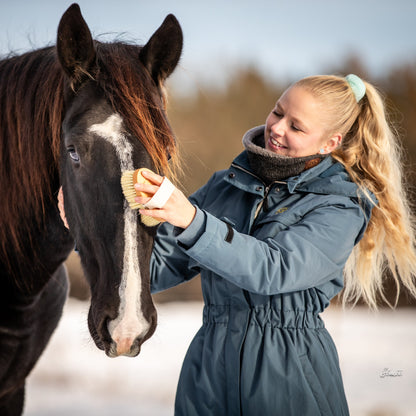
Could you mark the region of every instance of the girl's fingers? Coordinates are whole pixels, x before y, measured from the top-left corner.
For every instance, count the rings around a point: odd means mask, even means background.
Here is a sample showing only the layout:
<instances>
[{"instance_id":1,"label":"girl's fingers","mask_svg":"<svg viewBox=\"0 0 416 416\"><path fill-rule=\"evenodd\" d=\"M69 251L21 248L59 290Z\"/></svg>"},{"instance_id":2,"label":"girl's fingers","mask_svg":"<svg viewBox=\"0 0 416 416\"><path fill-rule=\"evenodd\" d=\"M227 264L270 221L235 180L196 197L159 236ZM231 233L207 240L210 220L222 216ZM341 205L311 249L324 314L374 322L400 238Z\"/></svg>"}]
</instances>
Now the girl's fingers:
<instances>
[{"instance_id":1,"label":"girl's fingers","mask_svg":"<svg viewBox=\"0 0 416 416\"><path fill-rule=\"evenodd\" d=\"M161 217L162 213L160 211L162 210L156 209L150 209L142 208L144 209L140 209L139 212L140 214L145 216L156 217L164 219L164 218ZM159 216L158 214L159 212Z\"/></svg>"},{"instance_id":2,"label":"girl's fingers","mask_svg":"<svg viewBox=\"0 0 416 416\"><path fill-rule=\"evenodd\" d=\"M58 193L58 207L61 218L66 228L70 229L69 228L66 218L64 208L64 200L62 188L61 186Z\"/></svg>"},{"instance_id":3,"label":"girl's fingers","mask_svg":"<svg viewBox=\"0 0 416 416\"><path fill-rule=\"evenodd\" d=\"M148 202L149 202L151 198L147 197L135 197L135 202L140 203L138 204L144 205Z\"/></svg>"},{"instance_id":4,"label":"girl's fingers","mask_svg":"<svg viewBox=\"0 0 416 416\"><path fill-rule=\"evenodd\" d=\"M161 219L170 223L175 226L186 229L194 218L196 213L196 209L184 195L180 190L175 189L168 201L162 208L156 209L143 208L139 210L140 214ZM147 203L143 198L141 203Z\"/></svg>"},{"instance_id":5,"label":"girl's fingers","mask_svg":"<svg viewBox=\"0 0 416 416\"><path fill-rule=\"evenodd\" d=\"M146 171L148 170L143 170L141 173L145 179L152 183L144 183L140 182L135 184L134 187L138 195L135 197L135 201L140 204L144 205L150 201L161 188L161 186L171 184L166 178L167 182L163 182L165 178L152 172ZM159 194L159 203L161 197ZM157 205L155 200L155 207ZM153 207L148 207L149 209Z\"/></svg>"},{"instance_id":6,"label":"girl's fingers","mask_svg":"<svg viewBox=\"0 0 416 416\"><path fill-rule=\"evenodd\" d=\"M151 196L155 194L159 188L159 186L150 184L140 183L136 183L134 186L135 190L139 192L142 192Z\"/></svg>"},{"instance_id":7,"label":"girl's fingers","mask_svg":"<svg viewBox=\"0 0 416 416\"><path fill-rule=\"evenodd\" d=\"M144 178L148 180L154 184L158 186L160 186L163 181L164 178L161 176L155 173L148 170L143 170L141 173L141 174Z\"/></svg>"}]
</instances>

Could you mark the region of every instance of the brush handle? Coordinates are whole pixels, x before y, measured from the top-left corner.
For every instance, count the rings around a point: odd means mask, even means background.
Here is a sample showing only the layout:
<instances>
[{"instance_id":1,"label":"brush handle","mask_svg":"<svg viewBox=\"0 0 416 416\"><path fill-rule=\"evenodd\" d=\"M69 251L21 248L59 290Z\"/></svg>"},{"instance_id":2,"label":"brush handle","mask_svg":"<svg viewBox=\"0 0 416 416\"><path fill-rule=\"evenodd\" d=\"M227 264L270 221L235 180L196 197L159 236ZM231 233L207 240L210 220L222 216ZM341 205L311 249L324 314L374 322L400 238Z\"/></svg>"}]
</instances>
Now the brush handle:
<instances>
[{"instance_id":1,"label":"brush handle","mask_svg":"<svg viewBox=\"0 0 416 416\"><path fill-rule=\"evenodd\" d=\"M142 171L146 170L150 172L152 172L152 171L146 168L139 168L141 169L136 169L133 174L133 185L137 183L144 184L151 184L151 182L144 178L141 173ZM142 197L151 197L151 194L148 194L144 192L138 191L136 189L136 195Z\"/></svg>"},{"instance_id":2,"label":"brush handle","mask_svg":"<svg viewBox=\"0 0 416 416\"><path fill-rule=\"evenodd\" d=\"M157 191L149 201L144 205L146 209L154 209L163 208L169 199L176 187L172 183L168 178L164 177L162 183Z\"/></svg>"}]
</instances>

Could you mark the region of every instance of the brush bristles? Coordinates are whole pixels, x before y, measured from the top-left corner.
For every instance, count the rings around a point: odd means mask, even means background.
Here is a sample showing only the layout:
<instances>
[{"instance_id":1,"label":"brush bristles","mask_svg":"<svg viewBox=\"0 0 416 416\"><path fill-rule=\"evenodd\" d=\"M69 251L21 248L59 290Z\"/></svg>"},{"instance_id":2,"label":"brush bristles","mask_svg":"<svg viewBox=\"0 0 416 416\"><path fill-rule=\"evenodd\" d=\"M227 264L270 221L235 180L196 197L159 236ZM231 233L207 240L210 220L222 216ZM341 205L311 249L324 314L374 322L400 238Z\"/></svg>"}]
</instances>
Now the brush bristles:
<instances>
[{"instance_id":1,"label":"brush bristles","mask_svg":"<svg viewBox=\"0 0 416 416\"><path fill-rule=\"evenodd\" d=\"M126 199L129 204L129 207L133 210L144 208L144 205L140 204L135 201L135 197L138 196L134 187L134 182L133 178L136 171L124 171L121 177L121 185L123 193ZM141 215L141 220L143 224L150 227L158 225L161 221L155 218L148 216Z\"/></svg>"},{"instance_id":2,"label":"brush bristles","mask_svg":"<svg viewBox=\"0 0 416 416\"><path fill-rule=\"evenodd\" d=\"M161 223L162 221L156 218L151 217L149 216L141 215L140 217L143 224L149 227L152 227L157 225Z\"/></svg>"},{"instance_id":3,"label":"brush bristles","mask_svg":"<svg viewBox=\"0 0 416 416\"><path fill-rule=\"evenodd\" d=\"M134 185L133 176L135 171L125 171L122 175L121 180L121 184L123 193L125 197L128 202L131 209L138 209L143 208L145 207L141 204L138 203L134 200L137 195Z\"/></svg>"}]
</instances>

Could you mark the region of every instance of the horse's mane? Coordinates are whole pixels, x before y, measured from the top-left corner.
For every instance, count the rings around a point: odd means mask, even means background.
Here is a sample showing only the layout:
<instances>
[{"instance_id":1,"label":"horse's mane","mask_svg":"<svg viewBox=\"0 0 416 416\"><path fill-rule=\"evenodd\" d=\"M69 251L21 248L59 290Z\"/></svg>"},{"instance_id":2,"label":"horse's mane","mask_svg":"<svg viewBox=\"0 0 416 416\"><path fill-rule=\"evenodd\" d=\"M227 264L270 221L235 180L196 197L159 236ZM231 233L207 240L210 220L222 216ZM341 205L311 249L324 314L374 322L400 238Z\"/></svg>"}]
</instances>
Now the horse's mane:
<instances>
[{"instance_id":1,"label":"horse's mane","mask_svg":"<svg viewBox=\"0 0 416 416\"><path fill-rule=\"evenodd\" d=\"M20 251L22 235L30 238L29 230L37 223L42 227L42 219L48 203L52 201L58 185L59 155L61 129L64 113L64 90L66 82L57 57L55 47L48 47L0 61L0 235L0 254L7 259L9 253ZM99 70L93 76L104 91L113 108L123 117L129 131L143 143L159 172L169 171L168 157L175 155L175 141L163 110L164 106L155 105L155 99L159 99L156 86L152 83L139 62L139 47L122 43L105 44L96 42Z\"/></svg>"},{"instance_id":2,"label":"horse's mane","mask_svg":"<svg viewBox=\"0 0 416 416\"><path fill-rule=\"evenodd\" d=\"M20 249L20 236L31 227L35 218L40 219L46 207L45 195L51 195L51 181L57 177L57 170L60 134L63 110L63 75L55 56L54 48L50 47L0 61L0 198L0 236L2 253L8 253Z\"/></svg>"}]
</instances>

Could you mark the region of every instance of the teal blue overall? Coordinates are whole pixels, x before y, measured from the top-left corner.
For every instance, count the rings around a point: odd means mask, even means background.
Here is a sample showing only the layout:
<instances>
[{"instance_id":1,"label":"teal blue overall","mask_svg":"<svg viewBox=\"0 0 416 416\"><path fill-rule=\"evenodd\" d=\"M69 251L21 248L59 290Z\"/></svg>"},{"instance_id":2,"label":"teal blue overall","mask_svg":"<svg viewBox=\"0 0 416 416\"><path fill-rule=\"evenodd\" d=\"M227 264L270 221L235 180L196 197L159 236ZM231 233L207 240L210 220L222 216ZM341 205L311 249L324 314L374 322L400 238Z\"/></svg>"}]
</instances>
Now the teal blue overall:
<instances>
[{"instance_id":1,"label":"teal blue overall","mask_svg":"<svg viewBox=\"0 0 416 416\"><path fill-rule=\"evenodd\" d=\"M340 416L349 414L341 376L336 348L319 315L343 286L343 268L354 246L363 235L371 212L371 204L357 197L357 187L351 180L341 164L328 157L316 166L294 177L267 186L251 173L246 152L242 152L234 161L229 169L215 173L208 183L190 198L197 208L196 218L186 230L179 230L166 223L159 227L151 261L152 291L157 292L189 280L200 272L204 299L203 324L190 346L183 364L177 391L175 410L176 416L277 416Z\"/></svg>"}]
</instances>

